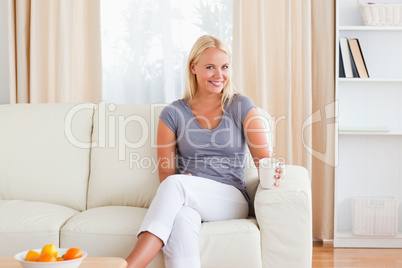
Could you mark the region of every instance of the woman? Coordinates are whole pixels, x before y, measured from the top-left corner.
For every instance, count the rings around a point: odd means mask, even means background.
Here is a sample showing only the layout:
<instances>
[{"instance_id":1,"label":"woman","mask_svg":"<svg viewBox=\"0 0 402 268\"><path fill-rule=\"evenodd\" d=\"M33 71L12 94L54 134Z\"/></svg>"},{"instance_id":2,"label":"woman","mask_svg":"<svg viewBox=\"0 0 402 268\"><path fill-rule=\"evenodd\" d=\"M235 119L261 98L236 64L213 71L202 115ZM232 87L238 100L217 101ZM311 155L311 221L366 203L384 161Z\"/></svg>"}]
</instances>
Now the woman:
<instances>
[{"instance_id":1,"label":"woman","mask_svg":"<svg viewBox=\"0 0 402 268\"><path fill-rule=\"evenodd\" d=\"M212 36L202 36L197 40L189 54L186 70L186 90L184 98L174 102L162 110L159 123L157 139L158 149L159 176L161 183L139 231L138 240L133 250L127 259L128 267L145 267L162 248L164 254L166 267L200 267L200 260L198 248L198 235L202 221L212 221L247 218L251 198L247 196L244 172L246 148L247 144L258 168L258 159L270 157L265 132L257 131L264 128L253 103L249 98L236 92L231 80L231 54L226 44ZM176 159L178 163L178 174L176 174Z\"/></svg>"}]
</instances>

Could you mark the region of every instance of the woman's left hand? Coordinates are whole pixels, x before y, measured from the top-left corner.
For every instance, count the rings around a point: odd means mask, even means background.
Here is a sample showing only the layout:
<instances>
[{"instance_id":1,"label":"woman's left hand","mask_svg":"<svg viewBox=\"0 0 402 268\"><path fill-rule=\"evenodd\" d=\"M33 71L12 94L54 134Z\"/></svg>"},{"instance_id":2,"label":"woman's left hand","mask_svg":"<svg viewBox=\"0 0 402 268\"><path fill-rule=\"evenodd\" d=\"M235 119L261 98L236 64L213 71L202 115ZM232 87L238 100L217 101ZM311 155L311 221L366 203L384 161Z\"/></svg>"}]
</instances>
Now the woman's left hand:
<instances>
[{"instance_id":1,"label":"woman's left hand","mask_svg":"<svg viewBox=\"0 0 402 268\"><path fill-rule=\"evenodd\" d=\"M280 183L279 179L283 177L283 163L281 162L279 162L278 166L275 170L275 174L276 173L274 176L274 177L277 181L275 182L275 186L279 186L280 184Z\"/></svg>"}]
</instances>

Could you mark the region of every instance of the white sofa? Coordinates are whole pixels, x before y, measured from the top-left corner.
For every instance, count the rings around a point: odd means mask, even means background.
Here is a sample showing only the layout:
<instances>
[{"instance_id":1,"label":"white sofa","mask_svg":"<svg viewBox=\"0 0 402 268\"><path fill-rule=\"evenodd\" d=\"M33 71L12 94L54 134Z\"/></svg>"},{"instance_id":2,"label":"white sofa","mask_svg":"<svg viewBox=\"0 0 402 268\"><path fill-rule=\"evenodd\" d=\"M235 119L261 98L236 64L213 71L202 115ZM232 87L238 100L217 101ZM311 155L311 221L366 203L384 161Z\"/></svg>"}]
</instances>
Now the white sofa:
<instances>
[{"instance_id":1,"label":"white sofa","mask_svg":"<svg viewBox=\"0 0 402 268\"><path fill-rule=\"evenodd\" d=\"M79 247L88 252L89 256L115 256L125 258L132 249L136 241L136 233L159 184L156 159L156 132L159 113L165 105L124 105L80 103L76 104L24 104L0 105L0 256L11 256L26 249L39 248L50 242L61 247ZM272 267L276 268L311 267L312 244L311 197L309 175L302 166L286 166L286 176L279 188L268 190L260 187L256 168L249 164L246 171L248 192L255 202L248 219L202 223L199 242L202 267L237 268ZM148 267L164 267L161 251Z\"/></svg>"}]
</instances>

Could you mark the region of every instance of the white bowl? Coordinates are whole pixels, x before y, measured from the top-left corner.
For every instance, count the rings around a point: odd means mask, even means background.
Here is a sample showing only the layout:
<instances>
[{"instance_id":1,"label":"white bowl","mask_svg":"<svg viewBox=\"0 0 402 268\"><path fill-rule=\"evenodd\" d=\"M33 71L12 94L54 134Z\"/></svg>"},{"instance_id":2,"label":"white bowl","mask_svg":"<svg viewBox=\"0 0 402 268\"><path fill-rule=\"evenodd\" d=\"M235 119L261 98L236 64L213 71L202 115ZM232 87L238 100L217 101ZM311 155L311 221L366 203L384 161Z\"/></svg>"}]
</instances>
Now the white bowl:
<instances>
[{"instance_id":1,"label":"white bowl","mask_svg":"<svg viewBox=\"0 0 402 268\"><path fill-rule=\"evenodd\" d=\"M25 268L75 268L79 267L79 266L83 260L87 255L87 252L83 251L83 257L71 260L55 262L34 262L26 261L25 258L29 250L26 250L15 255L14 258L19 261L21 265ZM59 248L58 252L60 256L64 254L65 254L68 249L69 248ZM35 251L39 253L40 253L42 249L32 249Z\"/></svg>"}]
</instances>

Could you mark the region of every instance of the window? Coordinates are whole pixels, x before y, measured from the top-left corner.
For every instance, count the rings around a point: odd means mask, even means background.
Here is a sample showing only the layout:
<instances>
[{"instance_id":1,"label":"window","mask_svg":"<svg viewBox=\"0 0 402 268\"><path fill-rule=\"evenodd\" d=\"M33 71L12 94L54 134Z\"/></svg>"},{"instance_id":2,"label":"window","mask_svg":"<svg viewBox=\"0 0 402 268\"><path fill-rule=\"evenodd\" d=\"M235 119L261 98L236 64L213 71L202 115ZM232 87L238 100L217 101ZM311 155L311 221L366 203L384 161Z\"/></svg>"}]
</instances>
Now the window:
<instances>
[{"instance_id":1,"label":"window","mask_svg":"<svg viewBox=\"0 0 402 268\"><path fill-rule=\"evenodd\" d=\"M101 0L102 59L103 77L103 100L109 103L168 103L183 96L184 88L184 70L188 53L196 39L203 34L215 35L223 40L230 46L232 42L232 21L233 7L232 0Z\"/></svg>"}]
</instances>

